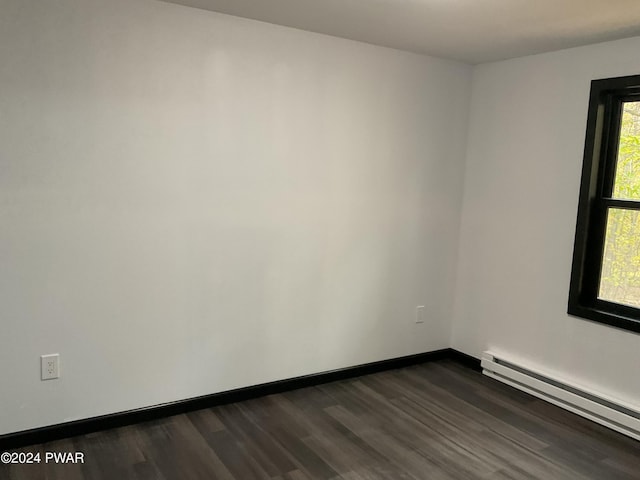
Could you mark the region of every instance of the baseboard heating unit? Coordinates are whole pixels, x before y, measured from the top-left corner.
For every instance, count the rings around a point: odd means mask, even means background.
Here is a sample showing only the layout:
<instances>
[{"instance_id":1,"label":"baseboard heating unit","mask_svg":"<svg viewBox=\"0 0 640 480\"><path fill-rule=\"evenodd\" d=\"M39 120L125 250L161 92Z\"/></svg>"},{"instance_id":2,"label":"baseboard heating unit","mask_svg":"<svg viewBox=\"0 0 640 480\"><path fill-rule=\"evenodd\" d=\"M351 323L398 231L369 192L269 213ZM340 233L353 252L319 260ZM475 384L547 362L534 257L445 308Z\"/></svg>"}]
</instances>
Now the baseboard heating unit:
<instances>
[{"instance_id":1,"label":"baseboard heating unit","mask_svg":"<svg viewBox=\"0 0 640 480\"><path fill-rule=\"evenodd\" d=\"M483 352L481 363L484 374L499 381L603 425L640 441L640 409L600 394L593 393L550 377L527 367L516 364L490 352Z\"/></svg>"}]
</instances>

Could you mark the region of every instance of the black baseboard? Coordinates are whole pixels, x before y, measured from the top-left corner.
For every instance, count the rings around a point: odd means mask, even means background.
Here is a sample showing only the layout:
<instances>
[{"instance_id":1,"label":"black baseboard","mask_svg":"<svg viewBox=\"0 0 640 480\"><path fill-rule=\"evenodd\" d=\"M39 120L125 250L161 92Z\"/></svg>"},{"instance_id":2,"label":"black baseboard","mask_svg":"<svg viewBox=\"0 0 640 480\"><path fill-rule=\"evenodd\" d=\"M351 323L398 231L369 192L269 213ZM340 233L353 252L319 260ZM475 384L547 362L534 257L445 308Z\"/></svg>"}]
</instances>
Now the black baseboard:
<instances>
[{"instance_id":1,"label":"black baseboard","mask_svg":"<svg viewBox=\"0 0 640 480\"><path fill-rule=\"evenodd\" d=\"M451 348L449 351L449 358L463 365L476 371L481 372L482 370L481 364L481 360L469 355Z\"/></svg>"},{"instance_id":2,"label":"black baseboard","mask_svg":"<svg viewBox=\"0 0 640 480\"><path fill-rule=\"evenodd\" d=\"M443 349L436 351L390 359L357 366L282 380L223 392L159 405L101 416L18 432L0 436L0 451L19 448L26 446L44 443L56 440L158 419L187 412L250 399L268 395L350 378L437 360L451 359L475 370L480 370L480 360L452 349Z\"/></svg>"}]
</instances>

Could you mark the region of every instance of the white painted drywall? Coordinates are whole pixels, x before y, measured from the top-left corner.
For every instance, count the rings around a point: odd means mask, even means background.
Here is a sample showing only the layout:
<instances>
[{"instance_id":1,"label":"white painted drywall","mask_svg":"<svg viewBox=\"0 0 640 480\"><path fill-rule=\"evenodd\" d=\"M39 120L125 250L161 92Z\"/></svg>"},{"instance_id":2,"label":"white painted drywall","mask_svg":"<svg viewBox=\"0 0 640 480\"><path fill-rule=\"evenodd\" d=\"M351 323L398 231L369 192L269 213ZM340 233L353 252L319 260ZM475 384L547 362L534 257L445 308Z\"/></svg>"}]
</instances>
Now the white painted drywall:
<instances>
[{"instance_id":1,"label":"white painted drywall","mask_svg":"<svg viewBox=\"0 0 640 480\"><path fill-rule=\"evenodd\" d=\"M640 37L478 66L474 71L456 296L452 338L452 347L476 356L488 349L527 363L562 378L635 404L640 404L640 335L572 317L566 314L590 84L592 79L640 73Z\"/></svg>"},{"instance_id":2,"label":"white painted drywall","mask_svg":"<svg viewBox=\"0 0 640 480\"><path fill-rule=\"evenodd\" d=\"M161 403L300 375L449 347L471 70L470 66L149 0L0 0L0 434ZM60 380L40 382L39 354L60 353ZM416 305L427 305L427 323L414 325Z\"/></svg>"}]
</instances>

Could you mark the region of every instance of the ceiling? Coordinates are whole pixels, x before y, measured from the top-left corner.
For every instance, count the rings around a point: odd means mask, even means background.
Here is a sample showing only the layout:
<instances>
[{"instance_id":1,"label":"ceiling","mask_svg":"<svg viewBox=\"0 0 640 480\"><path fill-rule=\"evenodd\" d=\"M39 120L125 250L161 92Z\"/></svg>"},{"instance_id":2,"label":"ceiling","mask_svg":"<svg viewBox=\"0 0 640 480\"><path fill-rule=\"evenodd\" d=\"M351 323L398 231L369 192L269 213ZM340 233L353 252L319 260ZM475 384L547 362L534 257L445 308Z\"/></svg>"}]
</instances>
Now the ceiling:
<instances>
[{"instance_id":1,"label":"ceiling","mask_svg":"<svg viewBox=\"0 0 640 480\"><path fill-rule=\"evenodd\" d=\"M640 0L165 0L170 2L307 30L399 49L472 63L482 63L604 41L640 35Z\"/></svg>"}]
</instances>

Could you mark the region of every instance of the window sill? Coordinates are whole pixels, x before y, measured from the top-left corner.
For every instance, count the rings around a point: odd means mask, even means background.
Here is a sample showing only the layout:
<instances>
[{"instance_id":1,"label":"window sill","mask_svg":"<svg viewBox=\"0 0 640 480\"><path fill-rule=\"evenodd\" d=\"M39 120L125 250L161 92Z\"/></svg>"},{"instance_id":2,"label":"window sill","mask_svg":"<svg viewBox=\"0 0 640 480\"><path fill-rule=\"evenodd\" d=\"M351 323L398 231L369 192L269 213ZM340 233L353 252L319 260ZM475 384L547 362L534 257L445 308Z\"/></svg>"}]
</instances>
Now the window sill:
<instances>
[{"instance_id":1,"label":"window sill","mask_svg":"<svg viewBox=\"0 0 640 480\"><path fill-rule=\"evenodd\" d=\"M593 321L636 333L640 333L640 320L632 318L616 313L594 307L572 304L570 303L568 307L568 313L569 315Z\"/></svg>"}]
</instances>

